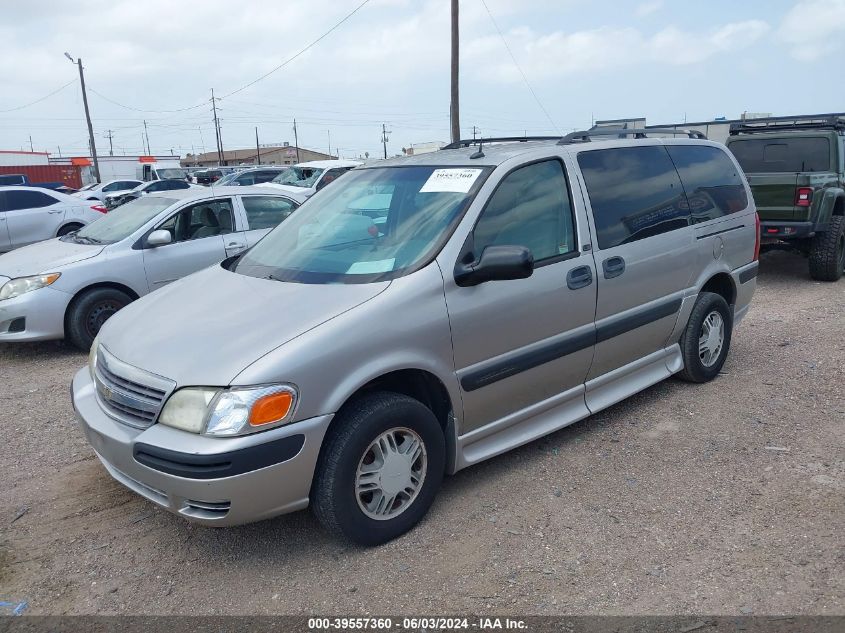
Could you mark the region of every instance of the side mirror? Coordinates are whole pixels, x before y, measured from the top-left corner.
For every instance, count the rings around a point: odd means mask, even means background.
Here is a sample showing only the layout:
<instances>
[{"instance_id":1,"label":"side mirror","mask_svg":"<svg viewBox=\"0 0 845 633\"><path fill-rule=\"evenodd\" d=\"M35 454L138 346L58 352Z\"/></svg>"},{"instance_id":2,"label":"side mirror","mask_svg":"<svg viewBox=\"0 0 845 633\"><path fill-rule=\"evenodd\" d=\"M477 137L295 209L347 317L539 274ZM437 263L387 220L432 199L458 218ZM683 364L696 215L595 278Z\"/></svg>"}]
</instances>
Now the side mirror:
<instances>
[{"instance_id":1,"label":"side mirror","mask_svg":"<svg viewBox=\"0 0 845 633\"><path fill-rule=\"evenodd\" d=\"M534 258L529 249L523 246L501 245L493 245L485 248L477 261L467 264L457 264L455 271L455 280L458 286L466 287L478 285L489 281L522 279L530 277L533 273L534 265Z\"/></svg>"},{"instance_id":2,"label":"side mirror","mask_svg":"<svg viewBox=\"0 0 845 633\"><path fill-rule=\"evenodd\" d=\"M172 236L169 231L160 229L152 232L148 237L146 242L149 247L156 247L166 245L172 243Z\"/></svg>"}]
</instances>

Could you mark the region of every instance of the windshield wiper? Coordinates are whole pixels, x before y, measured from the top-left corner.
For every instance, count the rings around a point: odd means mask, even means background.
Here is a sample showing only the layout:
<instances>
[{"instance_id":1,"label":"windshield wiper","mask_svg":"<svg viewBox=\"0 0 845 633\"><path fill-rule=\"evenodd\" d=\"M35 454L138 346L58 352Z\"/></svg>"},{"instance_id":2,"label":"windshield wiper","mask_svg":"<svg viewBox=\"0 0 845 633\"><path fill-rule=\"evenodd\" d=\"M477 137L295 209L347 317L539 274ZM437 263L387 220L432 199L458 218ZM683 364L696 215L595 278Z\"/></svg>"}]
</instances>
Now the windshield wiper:
<instances>
[{"instance_id":1,"label":"windshield wiper","mask_svg":"<svg viewBox=\"0 0 845 633\"><path fill-rule=\"evenodd\" d=\"M74 233L74 240L78 243L93 245L97 245L102 244L102 241L98 239L79 235Z\"/></svg>"}]
</instances>

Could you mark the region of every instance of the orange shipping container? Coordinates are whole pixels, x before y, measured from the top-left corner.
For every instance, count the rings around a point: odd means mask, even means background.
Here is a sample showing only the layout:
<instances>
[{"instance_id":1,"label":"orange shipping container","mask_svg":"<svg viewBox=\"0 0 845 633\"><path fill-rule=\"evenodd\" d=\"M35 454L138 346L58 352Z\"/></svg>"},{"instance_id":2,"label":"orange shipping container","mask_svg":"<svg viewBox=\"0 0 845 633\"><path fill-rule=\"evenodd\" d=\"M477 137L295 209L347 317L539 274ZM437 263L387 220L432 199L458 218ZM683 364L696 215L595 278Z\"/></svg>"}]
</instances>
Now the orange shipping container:
<instances>
[{"instance_id":1,"label":"orange shipping container","mask_svg":"<svg viewBox=\"0 0 845 633\"><path fill-rule=\"evenodd\" d=\"M55 183L60 182L69 187L75 189L82 188L81 167L74 165L22 165L20 166L0 166L0 174L25 174L33 185L40 183Z\"/></svg>"}]
</instances>

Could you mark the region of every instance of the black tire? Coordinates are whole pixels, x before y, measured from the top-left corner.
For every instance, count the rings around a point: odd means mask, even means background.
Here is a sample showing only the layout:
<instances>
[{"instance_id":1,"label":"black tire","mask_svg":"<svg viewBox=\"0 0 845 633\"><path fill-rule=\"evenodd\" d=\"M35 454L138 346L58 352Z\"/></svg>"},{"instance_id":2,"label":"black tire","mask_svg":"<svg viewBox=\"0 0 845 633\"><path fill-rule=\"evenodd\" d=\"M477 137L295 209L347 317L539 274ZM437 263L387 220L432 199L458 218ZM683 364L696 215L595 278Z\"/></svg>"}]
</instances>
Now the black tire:
<instances>
[{"instance_id":1,"label":"black tire","mask_svg":"<svg viewBox=\"0 0 845 633\"><path fill-rule=\"evenodd\" d=\"M66 336L75 347L87 352L103 323L115 313L130 303L132 299L124 292L111 288L96 288L85 292L74 299L69 308L66 321Z\"/></svg>"},{"instance_id":2,"label":"black tire","mask_svg":"<svg viewBox=\"0 0 845 633\"><path fill-rule=\"evenodd\" d=\"M717 376L721 370L729 351L732 333L733 317L731 308L722 296L714 293L702 292L698 297L695 303L686 327L680 341L680 345L684 363L684 368L677 376L682 379L689 382L702 383L708 382ZM704 321L715 311L721 316L724 326L723 344L720 351L711 364L706 365L701 358L699 348L700 337L703 329Z\"/></svg>"},{"instance_id":3,"label":"black tire","mask_svg":"<svg viewBox=\"0 0 845 633\"><path fill-rule=\"evenodd\" d=\"M57 234L57 237L61 237L69 234L82 228L83 228L83 225L73 223L75 224L69 224L64 226L60 228Z\"/></svg>"},{"instance_id":4,"label":"black tire","mask_svg":"<svg viewBox=\"0 0 845 633\"><path fill-rule=\"evenodd\" d=\"M378 545L390 541L414 527L428 511L441 485L445 467L445 437L435 415L422 403L406 395L390 392L376 392L360 397L344 407L338 415L324 441L312 486L312 508L320 523L330 532L364 546ZM381 434L398 427L412 430L422 440L427 467L418 492L405 509L392 518L380 520L369 517L361 507L356 492L356 476L359 465L366 457L369 447Z\"/></svg>"},{"instance_id":5,"label":"black tire","mask_svg":"<svg viewBox=\"0 0 845 633\"><path fill-rule=\"evenodd\" d=\"M845 216L833 216L826 232L817 234L813 239L810 251L809 268L811 277L815 280L835 282L841 278L845 269Z\"/></svg>"}]
</instances>

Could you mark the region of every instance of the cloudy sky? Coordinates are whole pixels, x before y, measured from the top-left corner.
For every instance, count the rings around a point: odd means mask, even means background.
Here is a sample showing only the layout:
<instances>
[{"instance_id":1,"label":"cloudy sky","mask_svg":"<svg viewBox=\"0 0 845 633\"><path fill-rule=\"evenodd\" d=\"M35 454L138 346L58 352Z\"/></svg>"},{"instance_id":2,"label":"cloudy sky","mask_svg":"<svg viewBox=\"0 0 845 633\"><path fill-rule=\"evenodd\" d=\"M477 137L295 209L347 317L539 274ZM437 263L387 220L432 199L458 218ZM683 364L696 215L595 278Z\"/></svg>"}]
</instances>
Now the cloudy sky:
<instances>
[{"instance_id":1,"label":"cloudy sky","mask_svg":"<svg viewBox=\"0 0 845 633\"><path fill-rule=\"evenodd\" d=\"M344 156L380 155L381 123L388 124L391 155L412 143L449 139L449 0L370 0L342 25L282 69L241 90L331 29L364 0L205 0L196 3L173 0L34 0L4 2L0 34L0 149L29 149L31 135L33 148L65 155L86 153L87 135L76 68L62 55L65 51L83 59L98 150L108 152L107 131L112 130L115 153L141 154L144 118L153 153L212 151L215 145L209 91L216 93L225 148L253 146L256 125L263 143L293 141L291 120L297 120L301 146L327 151L330 135L332 151ZM645 116L650 124L708 120L718 116L736 117L744 111L786 114L845 110L845 78L840 70L845 48L845 0L485 0L461 1L461 120L463 136L471 136L474 124L483 135L547 134L589 127L593 119Z\"/></svg>"}]
</instances>

